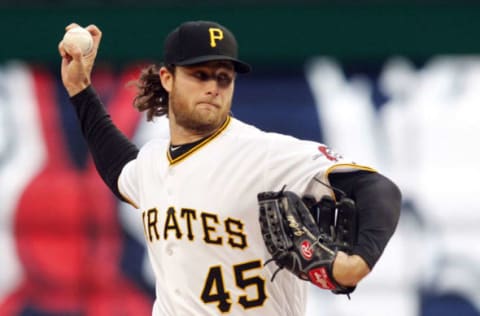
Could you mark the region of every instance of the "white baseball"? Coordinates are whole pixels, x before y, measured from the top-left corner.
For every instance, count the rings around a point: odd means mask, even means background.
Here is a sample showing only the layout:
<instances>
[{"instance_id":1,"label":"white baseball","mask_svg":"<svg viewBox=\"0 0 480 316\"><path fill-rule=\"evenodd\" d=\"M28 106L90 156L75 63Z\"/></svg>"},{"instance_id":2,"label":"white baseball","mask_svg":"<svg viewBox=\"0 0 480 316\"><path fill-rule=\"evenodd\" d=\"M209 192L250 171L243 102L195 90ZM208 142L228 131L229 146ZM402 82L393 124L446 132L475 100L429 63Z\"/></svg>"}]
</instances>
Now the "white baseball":
<instances>
[{"instance_id":1,"label":"white baseball","mask_svg":"<svg viewBox=\"0 0 480 316\"><path fill-rule=\"evenodd\" d=\"M85 28L79 27L74 27L66 32L63 38L63 43L73 44L77 45L81 50L83 55L87 54L92 50L93 46L93 39L91 35Z\"/></svg>"}]
</instances>

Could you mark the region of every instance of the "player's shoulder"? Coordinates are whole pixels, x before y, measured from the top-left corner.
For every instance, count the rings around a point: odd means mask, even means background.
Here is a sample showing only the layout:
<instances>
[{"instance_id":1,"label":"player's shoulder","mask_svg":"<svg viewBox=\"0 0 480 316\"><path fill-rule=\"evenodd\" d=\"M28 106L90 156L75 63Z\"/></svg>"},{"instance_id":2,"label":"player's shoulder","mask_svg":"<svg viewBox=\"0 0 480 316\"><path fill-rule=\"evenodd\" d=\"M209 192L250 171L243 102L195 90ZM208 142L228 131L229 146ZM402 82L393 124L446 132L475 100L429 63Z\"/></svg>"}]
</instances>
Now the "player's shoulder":
<instances>
[{"instance_id":1,"label":"player's shoulder","mask_svg":"<svg viewBox=\"0 0 480 316\"><path fill-rule=\"evenodd\" d=\"M274 144L277 146L302 146L315 147L319 145L319 143L315 141L311 140L300 139L294 136L275 132L267 131L261 129L257 127L237 119L233 118L232 119L230 124L231 128L229 129L230 135L240 140L246 140L246 141L262 143L267 144Z\"/></svg>"},{"instance_id":2,"label":"player's shoulder","mask_svg":"<svg viewBox=\"0 0 480 316\"><path fill-rule=\"evenodd\" d=\"M230 124L228 132L233 136L239 136L251 138L266 139L271 139L275 138L282 139L293 139L294 137L286 135L275 133L269 132L261 129L255 126L232 117Z\"/></svg>"},{"instance_id":3,"label":"player's shoulder","mask_svg":"<svg viewBox=\"0 0 480 316\"><path fill-rule=\"evenodd\" d=\"M232 117L231 118L229 124L229 128L227 129L227 133L231 135L254 135L252 136L258 135L263 133L264 132L255 126L242 121L236 118Z\"/></svg>"},{"instance_id":4,"label":"player's shoulder","mask_svg":"<svg viewBox=\"0 0 480 316\"><path fill-rule=\"evenodd\" d=\"M165 152L165 151L168 147L169 143L169 139L167 138L155 138L148 141L142 146L141 147L139 153L139 157L158 153L160 151Z\"/></svg>"}]
</instances>

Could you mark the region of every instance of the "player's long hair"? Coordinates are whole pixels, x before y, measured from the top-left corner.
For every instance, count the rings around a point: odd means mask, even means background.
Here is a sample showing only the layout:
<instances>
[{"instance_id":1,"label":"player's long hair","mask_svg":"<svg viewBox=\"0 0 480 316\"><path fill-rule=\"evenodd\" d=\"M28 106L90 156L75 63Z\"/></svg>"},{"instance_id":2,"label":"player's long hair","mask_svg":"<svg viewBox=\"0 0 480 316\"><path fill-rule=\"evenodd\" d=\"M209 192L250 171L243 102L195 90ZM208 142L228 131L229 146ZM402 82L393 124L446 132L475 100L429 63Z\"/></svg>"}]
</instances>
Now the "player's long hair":
<instances>
[{"instance_id":1,"label":"player's long hair","mask_svg":"<svg viewBox=\"0 0 480 316\"><path fill-rule=\"evenodd\" d=\"M159 71L163 65L152 64L144 68L135 84L137 88L137 93L133 101L133 104L140 112L147 111L147 121L152 121L155 116L160 116L168 114L169 95L160 82ZM164 65L173 75L175 70L173 65Z\"/></svg>"}]
</instances>

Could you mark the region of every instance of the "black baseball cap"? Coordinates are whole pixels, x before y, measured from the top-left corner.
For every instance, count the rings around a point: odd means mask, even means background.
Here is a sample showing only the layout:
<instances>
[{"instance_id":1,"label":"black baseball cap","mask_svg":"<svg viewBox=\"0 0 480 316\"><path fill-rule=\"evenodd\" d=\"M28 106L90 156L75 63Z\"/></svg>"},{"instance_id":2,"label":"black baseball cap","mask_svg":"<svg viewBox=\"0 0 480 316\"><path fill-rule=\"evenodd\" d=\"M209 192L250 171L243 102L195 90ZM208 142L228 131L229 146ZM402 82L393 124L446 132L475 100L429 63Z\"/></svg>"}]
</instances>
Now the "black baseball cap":
<instances>
[{"instance_id":1,"label":"black baseball cap","mask_svg":"<svg viewBox=\"0 0 480 316\"><path fill-rule=\"evenodd\" d=\"M225 27L215 22L207 21L190 21L181 24L169 34L165 40L164 47L164 63L182 66L192 65L215 60L225 60L232 61L236 72L241 73L248 73L251 69L250 65L238 59L238 47L237 42L233 34Z\"/></svg>"}]
</instances>

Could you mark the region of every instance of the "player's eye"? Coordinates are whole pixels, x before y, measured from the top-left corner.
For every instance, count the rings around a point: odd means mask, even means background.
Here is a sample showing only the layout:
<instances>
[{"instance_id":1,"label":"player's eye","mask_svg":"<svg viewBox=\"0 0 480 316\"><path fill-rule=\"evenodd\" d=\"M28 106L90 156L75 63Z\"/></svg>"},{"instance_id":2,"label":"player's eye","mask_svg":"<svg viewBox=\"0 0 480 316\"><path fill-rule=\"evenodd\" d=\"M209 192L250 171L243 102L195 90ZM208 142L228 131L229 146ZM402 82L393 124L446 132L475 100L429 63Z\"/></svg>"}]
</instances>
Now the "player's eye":
<instances>
[{"instance_id":1,"label":"player's eye","mask_svg":"<svg viewBox=\"0 0 480 316\"><path fill-rule=\"evenodd\" d=\"M195 71L192 76L201 81L207 81L212 77L209 74L203 71Z\"/></svg>"},{"instance_id":2,"label":"player's eye","mask_svg":"<svg viewBox=\"0 0 480 316\"><path fill-rule=\"evenodd\" d=\"M232 83L233 79L233 75L230 74L225 72L220 72L216 74L215 73L211 74L205 71L201 70L193 71L190 75L199 81L205 82L211 80L215 80L220 87L225 88L229 86Z\"/></svg>"},{"instance_id":3,"label":"player's eye","mask_svg":"<svg viewBox=\"0 0 480 316\"><path fill-rule=\"evenodd\" d=\"M231 83L233 81L233 77L230 75L225 73L221 73L216 76L216 80L219 86L224 87L228 87Z\"/></svg>"}]
</instances>

